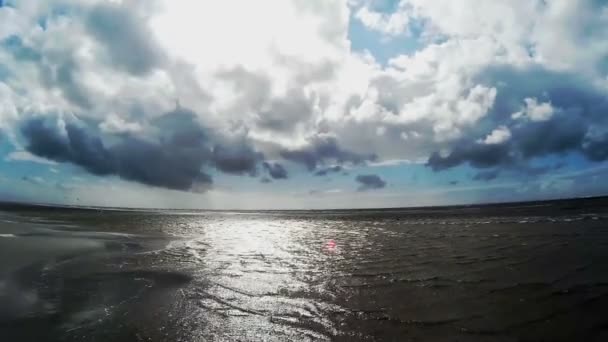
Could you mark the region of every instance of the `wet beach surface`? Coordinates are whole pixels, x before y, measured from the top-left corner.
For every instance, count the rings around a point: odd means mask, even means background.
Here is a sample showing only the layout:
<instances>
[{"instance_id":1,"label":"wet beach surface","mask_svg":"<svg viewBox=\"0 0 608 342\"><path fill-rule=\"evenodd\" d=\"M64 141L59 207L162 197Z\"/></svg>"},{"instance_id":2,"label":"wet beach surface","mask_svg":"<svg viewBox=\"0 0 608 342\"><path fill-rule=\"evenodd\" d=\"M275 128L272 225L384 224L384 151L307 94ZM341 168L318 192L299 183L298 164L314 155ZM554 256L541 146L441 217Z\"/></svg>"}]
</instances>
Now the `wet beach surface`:
<instances>
[{"instance_id":1,"label":"wet beach surface","mask_svg":"<svg viewBox=\"0 0 608 342\"><path fill-rule=\"evenodd\" d=\"M107 211L47 208L6 205L0 207L0 335L5 341L413 341L607 341L608 333L608 199L592 199L491 206L384 210L261 212L154 211Z\"/></svg>"}]
</instances>

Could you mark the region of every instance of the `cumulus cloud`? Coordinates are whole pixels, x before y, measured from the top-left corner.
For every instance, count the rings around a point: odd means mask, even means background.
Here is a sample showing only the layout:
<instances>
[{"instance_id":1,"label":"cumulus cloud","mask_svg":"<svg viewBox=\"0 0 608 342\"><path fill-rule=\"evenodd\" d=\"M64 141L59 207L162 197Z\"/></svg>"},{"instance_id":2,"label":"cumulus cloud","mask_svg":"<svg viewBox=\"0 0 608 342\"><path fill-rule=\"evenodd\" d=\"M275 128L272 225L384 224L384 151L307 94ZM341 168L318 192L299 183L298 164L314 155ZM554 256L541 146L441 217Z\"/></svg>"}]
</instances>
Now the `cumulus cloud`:
<instances>
[{"instance_id":1,"label":"cumulus cloud","mask_svg":"<svg viewBox=\"0 0 608 342\"><path fill-rule=\"evenodd\" d=\"M484 139L479 141L480 143L487 144L501 144L505 142L511 138L511 134L510 130L506 127L504 126L500 126L494 130Z\"/></svg>"},{"instance_id":2,"label":"cumulus cloud","mask_svg":"<svg viewBox=\"0 0 608 342\"><path fill-rule=\"evenodd\" d=\"M213 147L212 160L217 169L226 173L239 174L247 174L254 177L257 173L257 163L263 159L263 154L254 150L245 140L234 143L225 144L219 143Z\"/></svg>"},{"instance_id":3,"label":"cumulus cloud","mask_svg":"<svg viewBox=\"0 0 608 342\"><path fill-rule=\"evenodd\" d=\"M386 182L377 175L373 174L366 174L364 175L358 175L355 179L360 185L357 191L364 191L381 189L386 186Z\"/></svg>"},{"instance_id":4,"label":"cumulus cloud","mask_svg":"<svg viewBox=\"0 0 608 342\"><path fill-rule=\"evenodd\" d=\"M578 153L593 161L601 161L606 159L606 155L602 152L605 147L602 137L606 126L606 120L599 114L608 109L608 101L600 94L600 89L584 82L580 75L549 71L543 68L534 67L522 70L507 69L509 73L504 69L487 69L484 76L491 80L501 80L504 84L503 89L498 93L495 104L486 119L488 125L500 124L498 130L484 137L481 132L472 131L470 135L452 143L447 153L433 152L428 160L428 165L437 171L467 163L474 167L483 168L498 166L519 167L525 172L527 163L533 158L568 153ZM549 100L541 103L526 95L541 96ZM511 113L523 113L515 116ZM478 129L482 129L485 125L480 125ZM473 143L476 138L478 144Z\"/></svg>"},{"instance_id":5,"label":"cumulus cloud","mask_svg":"<svg viewBox=\"0 0 608 342\"><path fill-rule=\"evenodd\" d=\"M113 67L119 67L132 74L139 75L149 72L163 63L163 52L156 42L143 15L139 13L138 8L114 2L100 2L90 9L84 23L87 30L95 39L102 43L104 53L108 63Z\"/></svg>"},{"instance_id":6,"label":"cumulus cloud","mask_svg":"<svg viewBox=\"0 0 608 342\"><path fill-rule=\"evenodd\" d=\"M330 162L360 164L366 161L374 161L377 157L373 154L363 154L347 150L340 147L336 138L331 136L318 135L308 140L307 145L300 148L292 149L285 149L280 152L282 157L288 160L305 165L311 171L316 169L318 165L322 165Z\"/></svg>"},{"instance_id":7,"label":"cumulus cloud","mask_svg":"<svg viewBox=\"0 0 608 342\"><path fill-rule=\"evenodd\" d=\"M528 119L532 121L546 121L550 119L553 114L554 109L550 103L541 103L539 104L535 98L525 98L525 106L522 110L515 113L510 116L514 119Z\"/></svg>"},{"instance_id":8,"label":"cumulus cloud","mask_svg":"<svg viewBox=\"0 0 608 342\"><path fill-rule=\"evenodd\" d=\"M132 135L125 135L107 144L100 133L82 123L64 120L60 117L36 117L24 122L21 128L21 132L25 140L27 150L34 155L59 162L67 162L80 166L92 174L103 176L111 175L153 186L179 190L204 191L211 186L212 180L210 175L202 171L203 167L214 167L223 172L229 173L255 175L257 162L263 158L262 154L253 150L244 140L235 141L213 142L214 137L202 126L196 122L194 113L184 109L178 109L164 115L155 121L159 135L155 140L143 138Z\"/></svg>"},{"instance_id":9,"label":"cumulus cloud","mask_svg":"<svg viewBox=\"0 0 608 342\"><path fill-rule=\"evenodd\" d=\"M288 175L287 171L284 167L284 166L279 163L263 162L263 166L268 173L272 179L287 179Z\"/></svg>"},{"instance_id":10,"label":"cumulus cloud","mask_svg":"<svg viewBox=\"0 0 608 342\"><path fill-rule=\"evenodd\" d=\"M455 146L452 151L443 156L440 152L434 152L428 159L427 165L435 171L440 171L457 166L466 162L472 166L478 168L487 168L511 162L512 157L509 153L509 146L505 144L480 144L473 142L464 142Z\"/></svg>"},{"instance_id":11,"label":"cumulus cloud","mask_svg":"<svg viewBox=\"0 0 608 342\"><path fill-rule=\"evenodd\" d=\"M377 31L390 36L396 36L402 34L409 34L409 22L412 15L401 8L393 13L389 13L389 14L377 12L364 5L356 12L355 17L363 23L367 27L372 30Z\"/></svg>"}]
</instances>

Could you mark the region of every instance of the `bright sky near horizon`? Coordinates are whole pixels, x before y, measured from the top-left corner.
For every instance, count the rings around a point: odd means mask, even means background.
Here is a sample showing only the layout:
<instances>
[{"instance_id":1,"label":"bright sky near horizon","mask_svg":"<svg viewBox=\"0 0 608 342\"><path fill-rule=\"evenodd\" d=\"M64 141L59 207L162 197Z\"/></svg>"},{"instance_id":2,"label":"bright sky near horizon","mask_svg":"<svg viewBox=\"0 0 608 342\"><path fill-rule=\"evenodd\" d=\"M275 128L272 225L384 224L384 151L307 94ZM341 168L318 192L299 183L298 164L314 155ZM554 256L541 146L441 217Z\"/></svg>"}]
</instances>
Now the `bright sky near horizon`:
<instances>
[{"instance_id":1,"label":"bright sky near horizon","mask_svg":"<svg viewBox=\"0 0 608 342\"><path fill-rule=\"evenodd\" d=\"M608 1L602 0L234 0L212 1L168 0L0 0L0 200L84 205L223 209L392 207L523 200L608 194Z\"/></svg>"}]
</instances>

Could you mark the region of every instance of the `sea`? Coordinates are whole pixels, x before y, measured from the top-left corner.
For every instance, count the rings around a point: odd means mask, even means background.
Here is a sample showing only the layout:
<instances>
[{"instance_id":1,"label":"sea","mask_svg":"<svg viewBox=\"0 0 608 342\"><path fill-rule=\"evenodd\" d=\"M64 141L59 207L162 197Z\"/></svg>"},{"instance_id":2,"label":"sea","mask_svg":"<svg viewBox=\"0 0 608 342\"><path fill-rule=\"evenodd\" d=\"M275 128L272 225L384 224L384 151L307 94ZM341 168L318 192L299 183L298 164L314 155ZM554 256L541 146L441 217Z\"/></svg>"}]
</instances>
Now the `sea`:
<instances>
[{"instance_id":1,"label":"sea","mask_svg":"<svg viewBox=\"0 0 608 342\"><path fill-rule=\"evenodd\" d=\"M360 210L284 211L133 210L39 206L4 203L0 207L0 341L442 341L608 341L608 197L556 201L446 207Z\"/></svg>"}]
</instances>

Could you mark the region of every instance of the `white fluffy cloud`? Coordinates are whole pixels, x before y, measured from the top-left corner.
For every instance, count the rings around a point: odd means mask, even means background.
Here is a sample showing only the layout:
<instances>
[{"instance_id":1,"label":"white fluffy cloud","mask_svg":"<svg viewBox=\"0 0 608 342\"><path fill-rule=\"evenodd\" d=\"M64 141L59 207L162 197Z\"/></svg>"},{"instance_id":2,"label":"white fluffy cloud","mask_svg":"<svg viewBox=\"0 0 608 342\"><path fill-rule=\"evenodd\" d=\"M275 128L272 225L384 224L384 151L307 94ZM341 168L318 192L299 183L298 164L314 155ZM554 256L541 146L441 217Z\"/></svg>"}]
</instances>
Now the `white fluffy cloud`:
<instances>
[{"instance_id":1,"label":"white fluffy cloud","mask_svg":"<svg viewBox=\"0 0 608 342\"><path fill-rule=\"evenodd\" d=\"M537 99L533 98L525 98L525 106L522 110L512 114L512 119L521 119L525 118L534 121L547 121L553 116L554 110L550 102L544 103L538 103Z\"/></svg>"},{"instance_id":2,"label":"white fluffy cloud","mask_svg":"<svg viewBox=\"0 0 608 342\"><path fill-rule=\"evenodd\" d=\"M479 141L484 144L501 144L505 142L511 138L511 134L510 130L506 127L504 126L500 126L491 132L485 139Z\"/></svg>"},{"instance_id":3,"label":"white fluffy cloud","mask_svg":"<svg viewBox=\"0 0 608 342\"><path fill-rule=\"evenodd\" d=\"M409 34L409 23L411 15L408 12L398 11L389 14L376 12L364 6L357 10L355 17L363 23L367 27L372 30L377 31L390 36L395 36L405 34Z\"/></svg>"}]
</instances>

